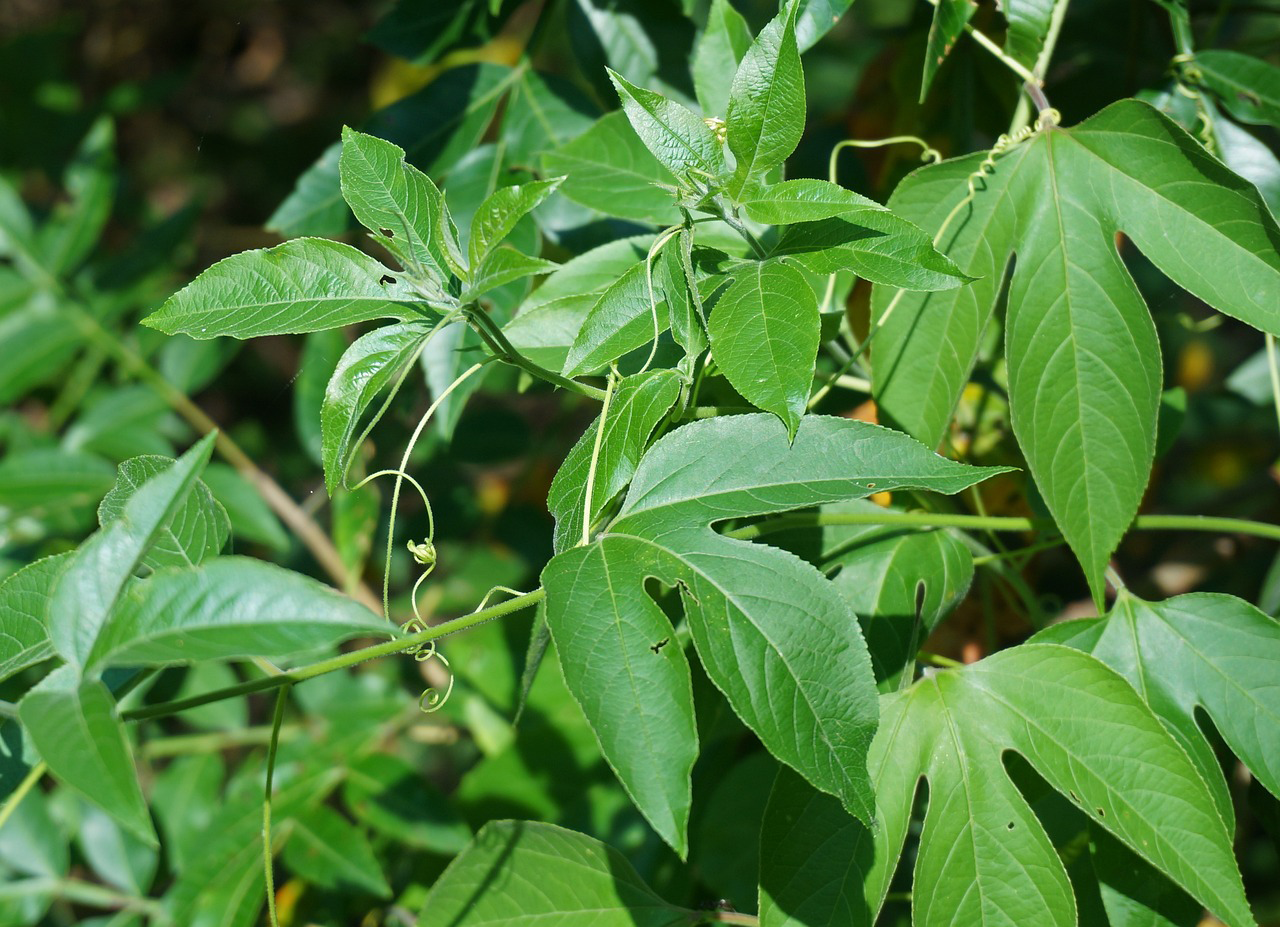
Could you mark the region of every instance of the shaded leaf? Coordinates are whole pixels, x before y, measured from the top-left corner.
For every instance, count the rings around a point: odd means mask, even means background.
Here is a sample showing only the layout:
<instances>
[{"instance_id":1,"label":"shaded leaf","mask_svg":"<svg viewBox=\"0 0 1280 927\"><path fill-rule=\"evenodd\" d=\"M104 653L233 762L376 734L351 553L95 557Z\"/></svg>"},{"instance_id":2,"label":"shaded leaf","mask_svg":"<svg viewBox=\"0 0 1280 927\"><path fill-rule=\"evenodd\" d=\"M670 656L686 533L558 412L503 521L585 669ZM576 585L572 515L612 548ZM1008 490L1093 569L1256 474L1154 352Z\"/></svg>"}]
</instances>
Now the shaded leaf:
<instances>
[{"instance_id":1,"label":"shaded leaf","mask_svg":"<svg viewBox=\"0 0 1280 927\"><path fill-rule=\"evenodd\" d=\"M360 830L331 808L319 805L299 813L293 820L288 840L284 846L283 861L295 874L316 885L333 890L357 890L385 898L392 894L370 845Z\"/></svg>"},{"instance_id":2,"label":"shaded leaf","mask_svg":"<svg viewBox=\"0 0 1280 927\"><path fill-rule=\"evenodd\" d=\"M115 818L132 833L150 845L157 845L156 836L138 782L131 749L122 723L117 716L115 702L106 685L99 679L80 680L74 666L65 666L53 672L27 694L19 704L19 717L54 776L76 789Z\"/></svg>"},{"instance_id":3,"label":"shaded leaf","mask_svg":"<svg viewBox=\"0 0 1280 927\"><path fill-rule=\"evenodd\" d=\"M419 921L421 927L474 927L498 922L519 927L549 923L569 925L589 924L601 927L668 927L689 923L694 913L668 904L651 891L621 854L593 838L549 824L518 821L491 821L477 835L474 842L450 864L431 891ZM502 891L485 890L492 885L503 885Z\"/></svg>"},{"instance_id":4,"label":"shaded leaf","mask_svg":"<svg viewBox=\"0 0 1280 927\"><path fill-rule=\"evenodd\" d=\"M349 767L343 790L344 801L361 822L402 844L443 855L453 855L463 850L471 839L471 831L443 794L433 787L421 771L397 757L382 753L376 753L354 760Z\"/></svg>"},{"instance_id":5,"label":"shaded leaf","mask_svg":"<svg viewBox=\"0 0 1280 927\"><path fill-rule=\"evenodd\" d=\"M1194 61L1198 82L1214 92L1231 115L1242 122L1280 126L1280 68L1256 57L1229 50L1206 50L1196 54Z\"/></svg>"},{"instance_id":6,"label":"shaded leaf","mask_svg":"<svg viewBox=\"0 0 1280 927\"><path fill-rule=\"evenodd\" d=\"M26 668L57 655L48 634L49 613L48 609L53 587L73 556L71 551L35 561L7 577L0 585L0 680L6 679Z\"/></svg>"}]
</instances>

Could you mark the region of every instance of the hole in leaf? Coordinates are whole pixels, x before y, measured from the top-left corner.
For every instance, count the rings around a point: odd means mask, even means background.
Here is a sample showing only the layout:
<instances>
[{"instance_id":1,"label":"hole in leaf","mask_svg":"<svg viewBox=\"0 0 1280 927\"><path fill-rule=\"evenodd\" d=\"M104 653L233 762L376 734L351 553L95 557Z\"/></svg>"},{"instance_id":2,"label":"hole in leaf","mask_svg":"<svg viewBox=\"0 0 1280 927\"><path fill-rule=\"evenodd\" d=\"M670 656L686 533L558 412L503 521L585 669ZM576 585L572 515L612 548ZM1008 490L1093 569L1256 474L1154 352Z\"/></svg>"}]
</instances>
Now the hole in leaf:
<instances>
[{"instance_id":1,"label":"hole in leaf","mask_svg":"<svg viewBox=\"0 0 1280 927\"><path fill-rule=\"evenodd\" d=\"M394 238L394 233L392 229L386 228L380 228L379 233L385 237L390 238Z\"/></svg>"},{"instance_id":2,"label":"hole in leaf","mask_svg":"<svg viewBox=\"0 0 1280 927\"><path fill-rule=\"evenodd\" d=\"M1007 829L1012 831L1015 827L1015 823L1011 821L1007 823Z\"/></svg>"},{"instance_id":3,"label":"hole in leaf","mask_svg":"<svg viewBox=\"0 0 1280 927\"><path fill-rule=\"evenodd\" d=\"M379 280L380 285L384 285L394 284L397 282L395 278L388 274L384 274Z\"/></svg>"},{"instance_id":4,"label":"hole in leaf","mask_svg":"<svg viewBox=\"0 0 1280 927\"><path fill-rule=\"evenodd\" d=\"M1079 798L1074 791L1069 791L1069 796L1072 801L1079 802Z\"/></svg>"},{"instance_id":5,"label":"hole in leaf","mask_svg":"<svg viewBox=\"0 0 1280 927\"><path fill-rule=\"evenodd\" d=\"M1103 808L1097 807L1095 810L1099 817L1105 817L1105 812Z\"/></svg>"},{"instance_id":6,"label":"hole in leaf","mask_svg":"<svg viewBox=\"0 0 1280 927\"><path fill-rule=\"evenodd\" d=\"M669 638L665 638L655 644L650 646L650 650L655 654L658 654L664 646L665 647L669 642Z\"/></svg>"}]
</instances>

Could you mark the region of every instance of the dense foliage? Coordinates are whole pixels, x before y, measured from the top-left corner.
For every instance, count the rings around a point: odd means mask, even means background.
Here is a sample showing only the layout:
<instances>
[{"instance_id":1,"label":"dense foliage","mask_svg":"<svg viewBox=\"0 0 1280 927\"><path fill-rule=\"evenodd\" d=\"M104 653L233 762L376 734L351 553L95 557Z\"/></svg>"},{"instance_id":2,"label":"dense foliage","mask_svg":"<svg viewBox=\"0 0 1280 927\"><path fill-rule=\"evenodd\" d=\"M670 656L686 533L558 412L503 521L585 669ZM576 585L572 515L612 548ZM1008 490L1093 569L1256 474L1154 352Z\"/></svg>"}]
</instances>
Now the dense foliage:
<instances>
[{"instance_id":1,"label":"dense foliage","mask_svg":"<svg viewBox=\"0 0 1280 927\"><path fill-rule=\"evenodd\" d=\"M175 274L191 209L119 230L114 104L63 114L83 132L51 194L20 158L0 167L0 564L0 925L489 924L1168 925L1280 923L1280 558L1274 558L1280 315L1280 70L1255 43L1280 37L1280 6L1134 0L1125 43L1097 27L1116 5L1088 0L787 0L779 5L707 0L398 0L367 34L409 84L318 154L265 224L284 241L225 255L184 282ZM289 356L292 428L281 428L263 358Z\"/></svg>"}]
</instances>

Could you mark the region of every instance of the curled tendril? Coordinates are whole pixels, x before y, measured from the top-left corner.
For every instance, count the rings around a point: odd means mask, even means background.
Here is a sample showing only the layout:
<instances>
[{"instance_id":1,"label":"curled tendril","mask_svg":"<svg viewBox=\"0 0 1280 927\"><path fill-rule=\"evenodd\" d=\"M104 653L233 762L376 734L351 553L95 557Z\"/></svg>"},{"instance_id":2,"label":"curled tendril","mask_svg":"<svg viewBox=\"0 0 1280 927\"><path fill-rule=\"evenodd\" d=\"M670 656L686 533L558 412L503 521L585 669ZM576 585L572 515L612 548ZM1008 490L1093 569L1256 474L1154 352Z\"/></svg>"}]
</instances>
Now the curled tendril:
<instances>
[{"instance_id":1,"label":"curled tendril","mask_svg":"<svg viewBox=\"0 0 1280 927\"><path fill-rule=\"evenodd\" d=\"M436 687L428 687L421 693L418 704L423 713L432 713L439 710L446 703L452 692L454 684L454 677L450 671L448 684L443 694ZM449 662L445 656L437 650L436 642L433 640L409 646L404 652L413 656L416 662L426 662L434 658L439 660L445 668L449 669ZM403 624L402 630L411 635L421 633L426 630L426 622L418 616Z\"/></svg>"}]
</instances>

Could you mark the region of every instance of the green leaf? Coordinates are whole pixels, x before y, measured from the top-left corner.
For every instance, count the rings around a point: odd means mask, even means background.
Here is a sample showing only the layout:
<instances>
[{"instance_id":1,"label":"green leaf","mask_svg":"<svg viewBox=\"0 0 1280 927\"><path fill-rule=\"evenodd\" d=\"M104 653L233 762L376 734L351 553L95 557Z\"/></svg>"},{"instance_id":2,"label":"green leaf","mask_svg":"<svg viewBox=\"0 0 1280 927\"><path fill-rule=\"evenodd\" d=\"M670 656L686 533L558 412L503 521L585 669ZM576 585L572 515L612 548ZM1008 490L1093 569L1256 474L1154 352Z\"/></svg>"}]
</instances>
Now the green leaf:
<instances>
[{"instance_id":1,"label":"green leaf","mask_svg":"<svg viewBox=\"0 0 1280 927\"><path fill-rule=\"evenodd\" d=\"M730 87L726 118L726 142L737 161L731 190L735 195L753 178L783 163L795 149L803 133L806 113L804 81L795 31L796 3L788 4L758 35L742 59Z\"/></svg>"},{"instance_id":2,"label":"green leaf","mask_svg":"<svg viewBox=\"0 0 1280 927\"><path fill-rule=\"evenodd\" d=\"M793 783L777 807L766 812L765 833L785 832L791 819L803 824L808 853L762 859L762 881L772 901L761 900L766 925L789 923L785 915L804 909L807 923L824 923L835 911L852 912L851 923L871 925L884 901L905 840L920 779L928 779L928 803L913 877L913 922L921 927L957 923L1076 924L1076 907L1067 874L1045 831L1008 775L1002 755L1012 750L1093 821L1167 874L1232 927L1253 925L1232 852L1230 835L1194 765L1126 681L1092 657L1052 644L1029 644L1007 650L963 669L930 674L904 692L882 697L882 720L870 758L876 788L878 828L873 832L834 814L834 805L811 810L798 804ZM837 892L805 898L806 867L823 865L813 857L831 845L865 879L861 888L846 881Z\"/></svg>"},{"instance_id":3,"label":"green leaf","mask_svg":"<svg viewBox=\"0 0 1280 927\"><path fill-rule=\"evenodd\" d=\"M183 871L204 855L204 832L222 813L219 800L224 772L222 757L220 753L203 753L176 758L156 774L149 796L163 835L165 849L175 871Z\"/></svg>"},{"instance_id":4,"label":"green leaf","mask_svg":"<svg viewBox=\"0 0 1280 927\"><path fill-rule=\"evenodd\" d=\"M220 553L230 533L230 522L226 512L207 487L197 480L183 504L160 530L151 546L142 557L141 563L155 570L169 566L193 566ZM99 522L104 528L124 514L126 504L146 482L171 468L175 462L170 458L154 456L139 456L124 461L118 466L116 484L100 503L98 511Z\"/></svg>"},{"instance_id":5,"label":"green leaf","mask_svg":"<svg viewBox=\"0 0 1280 927\"><path fill-rule=\"evenodd\" d=\"M593 838L549 824L520 821L492 821L478 833L473 843L451 863L432 889L419 920L420 927L469 927L497 923L521 927L532 927L537 924L590 925L594 927L674 927L692 922L695 913L666 903L646 885L622 854ZM485 890L494 885L501 885L503 890Z\"/></svg>"},{"instance_id":6,"label":"green leaf","mask_svg":"<svg viewBox=\"0 0 1280 927\"><path fill-rule=\"evenodd\" d=\"M182 333L201 340L224 335L244 339L273 334L299 334L384 318L415 319L434 315L408 280L352 247L326 239L306 238L287 242L273 248L245 251L214 264L145 319L143 323L169 334Z\"/></svg>"},{"instance_id":7,"label":"green leaf","mask_svg":"<svg viewBox=\"0 0 1280 927\"><path fill-rule=\"evenodd\" d=\"M570 200L613 216L667 226L679 220L672 192L662 188L674 186L674 177L649 150L628 122L626 114L616 111L604 115L589 129L568 143L546 154L543 159L546 171L553 175L566 175L559 191Z\"/></svg>"},{"instance_id":8,"label":"green leaf","mask_svg":"<svg viewBox=\"0 0 1280 927\"><path fill-rule=\"evenodd\" d=\"M66 568L73 554L69 552L34 561L0 582L0 680L4 680L29 667L56 656L48 631L49 605L53 586Z\"/></svg>"},{"instance_id":9,"label":"green leaf","mask_svg":"<svg viewBox=\"0 0 1280 927\"><path fill-rule=\"evenodd\" d=\"M404 148L408 160L437 179L451 170L463 156L477 147L491 122L496 106L518 72L504 66L486 62L448 68L421 90L375 113L363 127L364 131ZM346 231L348 210L341 196L339 166L341 142L333 144L301 177L296 188L268 220L268 229L289 236L313 235L336 236Z\"/></svg>"},{"instance_id":10,"label":"green leaf","mask_svg":"<svg viewBox=\"0 0 1280 927\"><path fill-rule=\"evenodd\" d=\"M300 662L310 652L334 646L354 636L388 634L391 628L381 616L315 580L259 560L241 557L221 557L194 569L162 571L135 585L124 596L88 659L91 666L153 666L209 660L225 660L260 657L283 662Z\"/></svg>"},{"instance_id":11,"label":"green leaf","mask_svg":"<svg viewBox=\"0 0 1280 927\"><path fill-rule=\"evenodd\" d=\"M346 232L350 221L350 211L341 194L339 165L343 142L337 141L327 147L317 160L300 175L293 190L266 220L265 228L282 236L338 236Z\"/></svg>"},{"instance_id":12,"label":"green leaf","mask_svg":"<svg viewBox=\"0 0 1280 927\"><path fill-rule=\"evenodd\" d=\"M313 463L323 465L323 443L321 413L325 391L333 369L349 346L349 340L343 329L328 329L303 335L301 355L292 381L293 425L299 447Z\"/></svg>"},{"instance_id":13,"label":"green leaf","mask_svg":"<svg viewBox=\"0 0 1280 927\"><path fill-rule=\"evenodd\" d=\"M592 544L558 555L543 569L548 621L568 687L584 710L605 755L636 804L667 842L683 851L689 792L688 773L698 749L692 725L688 669L681 647L661 644L673 636L671 622L644 589L650 577L680 590L693 641L708 675L771 752L860 815L871 816L871 795L864 764L877 713L872 674L862 639L847 604L817 570L785 551L723 537L711 529L712 522L781 511L906 487L954 493L994 473L944 460L902 435L865 423L806 415L792 444L770 416L744 414L686 425L661 439L642 459L616 521Z\"/></svg>"},{"instance_id":14,"label":"green leaf","mask_svg":"<svg viewBox=\"0 0 1280 927\"><path fill-rule=\"evenodd\" d=\"M0 464L0 504L6 512L0 515L0 524L5 516L13 517L23 515L46 517L67 513L78 516L82 512L92 513L93 508L113 484L114 468L109 462L94 454L47 448L36 448L28 450L7 450Z\"/></svg>"},{"instance_id":15,"label":"green leaf","mask_svg":"<svg viewBox=\"0 0 1280 927\"><path fill-rule=\"evenodd\" d=\"M523 69L508 99L501 129L507 156L511 163L533 166L540 156L578 137L593 126L600 110L573 83L556 74ZM551 171L551 177L566 171Z\"/></svg>"},{"instance_id":16,"label":"green leaf","mask_svg":"<svg viewBox=\"0 0 1280 927\"><path fill-rule=\"evenodd\" d=\"M1043 49L1045 40L1051 27L1052 16L1056 0L1004 0L999 7L1008 25L1004 45L1004 52L1030 69L1036 64Z\"/></svg>"},{"instance_id":17,"label":"green leaf","mask_svg":"<svg viewBox=\"0 0 1280 927\"><path fill-rule=\"evenodd\" d=\"M435 327L421 320L380 327L360 337L347 348L335 368L327 386L321 408L322 457L327 491L331 497L344 479L353 455L358 449L359 441L354 441L361 419L379 394L401 381ZM365 432L377 422L387 407L385 402L366 427Z\"/></svg>"},{"instance_id":18,"label":"green leaf","mask_svg":"<svg viewBox=\"0 0 1280 927\"><path fill-rule=\"evenodd\" d=\"M728 107L730 91L724 75L737 72L740 63L752 43L752 36L746 21L728 0L713 0L708 15L706 25L696 45L691 68L697 99L704 113L708 115L724 114Z\"/></svg>"},{"instance_id":19,"label":"green leaf","mask_svg":"<svg viewBox=\"0 0 1280 927\"><path fill-rule=\"evenodd\" d=\"M339 171L342 195L359 221L406 269L447 281L449 274L440 245L441 194L426 174L405 162L403 149L392 143L344 126Z\"/></svg>"},{"instance_id":20,"label":"green leaf","mask_svg":"<svg viewBox=\"0 0 1280 927\"><path fill-rule=\"evenodd\" d=\"M563 374L571 377L593 372L606 367L630 352L648 344L669 327L669 321L665 296L655 277L651 291L646 259L642 258L614 280L602 293L583 321L564 362Z\"/></svg>"},{"instance_id":21,"label":"green leaf","mask_svg":"<svg viewBox=\"0 0 1280 927\"><path fill-rule=\"evenodd\" d=\"M53 672L27 694L18 705L19 717L50 770L57 778L76 789L113 816L131 832L150 845L157 845L156 837L138 782L131 749L122 723L117 716L115 702L106 685L99 679L79 679L74 666L64 666Z\"/></svg>"},{"instance_id":22,"label":"green leaf","mask_svg":"<svg viewBox=\"0 0 1280 927\"><path fill-rule=\"evenodd\" d=\"M80 546L55 586L49 608L51 640L61 656L74 666L83 667L103 630L107 627L110 613L149 550L164 537L165 531L182 509L213 449L213 433L200 441L170 467L147 481L128 499L118 517L104 526Z\"/></svg>"},{"instance_id":23,"label":"green leaf","mask_svg":"<svg viewBox=\"0 0 1280 927\"><path fill-rule=\"evenodd\" d=\"M897 189L889 207L928 230L937 230L950 210L962 206L941 244L962 270L980 279L969 287L941 295L894 294L879 288L873 295L873 318L896 306L876 337L874 390L884 417L932 446L940 442L975 360L983 331L991 316L1012 251L1018 255L1009 292L1006 340L1013 427L1047 505L1081 563L1096 597L1101 595L1105 565L1136 512L1153 460L1161 375L1156 331L1140 295L1115 249L1115 232L1124 232L1162 272L1219 310L1265 330L1280 331L1280 309L1264 295L1280 288L1279 229L1253 187L1221 166L1195 140L1146 104L1124 100L1070 130L1046 130L1000 157L969 205L961 206L981 154L919 170Z\"/></svg>"},{"instance_id":24,"label":"green leaf","mask_svg":"<svg viewBox=\"0 0 1280 927\"><path fill-rule=\"evenodd\" d=\"M1264 60L1238 52L1223 50L1210 50L1197 53L1191 66L1197 71L1198 83L1214 92L1231 115L1244 123L1280 126L1280 69Z\"/></svg>"},{"instance_id":25,"label":"green leaf","mask_svg":"<svg viewBox=\"0 0 1280 927\"><path fill-rule=\"evenodd\" d=\"M173 445L164 433L174 431L170 409L165 400L154 388L139 383L100 393L86 404L64 435L63 444L68 450L96 452L115 459L122 459L143 453L167 456L173 454Z\"/></svg>"},{"instance_id":26,"label":"green leaf","mask_svg":"<svg viewBox=\"0 0 1280 927\"><path fill-rule=\"evenodd\" d=\"M703 179L720 177L726 170L723 152L712 131L703 120L686 107L657 93L637 87L610 69L609 75L623 104L623 110L636 133L656 159L678 178L685 179L691 174Z\"/></svg>"},{"instance_id":27,"label":"green leaf","mask_svg":"<svg viewBox=\"0 0 1280 927\"><path fill-rule=\"evenodd\" d=\"M797 11L795 26L798 45L801 52L807 51L832 29L852 4L853 0L795 0Z\"/></svg>"},{"instance_id":28,"label":"green leaf","mask_svg":"<svg viewBox=\"0 0 1280 927\"><path fill-rule=\"evenodd\" d=\"M36 297L15 310L0 314L0 343L24 345L22 351L5 351L0 357L0 402L8 404L21 397L33 388L63 378L66 364L73 358L83 341L83 336L50 301Z\"/></svg>"},{"instance_id":29,"label":"green leaf","mask_svg":"<svg viewBox=\"0 0 1280 927\"><path fill-rule=\"evenodd\" d=\"M211 461L200 478L227 512L231 525L233 541L260 543L273 550L282 551L289 549L291 541L277 517L254 486L242 475L226 464Z\"/></svg>"},{"instance_id":30,"label":"green leaf","mask_svg":"<svg viewBox=\"0 0 1280 927\"><path fill-rule=\"evenodd\" d=\"M361 822L402 844L442 855L452 856L463 850L471 839L471 831L446 798L415 767L392 755L377 753L355 759L348 769L343 792L344 801Z\"/></svg>"},{"instance_id":31,"label":"green leaf","mask_svg":"<svg viewBox=\"0 0 1280 927\"><path fill-rule=\"evenodd\" d=\"M362 832L331 808L319 805L301 812L293 820L290 835L284 848L283 862L297 875L309 882L326 889L349 892L354 890L384 898L390 897L391 890L370 845Z\"/></svg>"},{"instance_id":32,"label":"green leaf","mask_svg":"<svg viewBox=\"0 0 1280 927\"><path fill-rule=\"evenodd\" d=\"M815 372L816 355L820 338L820 320L817 299L802 272L783 261L756 262L735 275L731 284L720 296L707 323L712 355L731 385L752 404L781 418L790 437L794 437L806 407Z\"/></svg>"},{"instance_id":33,"label":"green leaf","mask_svg":"<svg viewBox=\"0 0 1280 927\"><path fill-rule=\"evenodd\" d=\"M1216 730L1264 788L1280 796L1280 744L1268 733L1280 727L1280 693L1273 684L1275 660L1280 660L1280 622L1239 598L1210 593L1182 595L1162 602L1147 602L1123 592L1107 617L1061 623L1043 631L1036 639L1066 644L1092 654L1128 679L1195 762L1206 781L1215 787L1223 818L1232 821L1232 807L1218 760L1196 719L1197 709L1206 713Z\"/></svg>"},{"instance_id":34,"label":"green leaf","mask_svg":"<svg viewBox=\"0 0 1280 927\"><path fill-rule=\"evenodd\" d=\"M480 264L472 268L468 285L461 298L462 302L473 301L504 285L532 276L548 274L557 269L559 265L546 259L529 256L510 246L504 245L496 248L484 257Z\"/></svg>"},{"instance_id":35,"label":"green leaf","mask_svg":"<svg viewBox=\"0 0 1280 927\"><path fill-rule=\"evenodd\" d=\"M672 370L659 370L624 378L616 386L611 398L596 464L590 505L593 515L598 516L607 504L625 488L635 471L653 432L676 402L680 392L680 376ZM586 501L586 485L600 425L598 417L586 430L565 458L550 487L547 502L548 510L556 520L554 548L558 554L575 545L582 537Z\"/></svg>"},{"instance_id":36,"label":"green leaf","mask_svg":"<svg viewBox=\"0 0 1280 927\"><path fill-rule=\"evenodd\" d=\"M479 206L471 221L468 248L469 265L473 272L480 267L493 250L513 232L517 222L539 205L560 185L564 177L501 187L490 194Z\"/></svg>"},{"instance_id":37,"label":"green leaf","mask_svg":"<svg viewBox=\"0 0 1280 927\"><path fill-rule=\"evenodd\" d=\"M514 346L533 361L552 369L561 369L585 319L605 291L647 254L651 237L641 236L611 242L593 249L568 261L546 279L522 304L518 315L504 327L504 333Z\"/></svg>"},{"instance_id":38,"label":"green leaf","mask_svg":"<svg viewBox=\"0 0 1280 927\"><path fill-rule=\"evenodd\" d=\"M66 199L58 203L40 230L37 247L49 272L59 276L75 269L91 252L98 241L112 208L116 184L115 141L114 127L109 117L103 116L96 120L80 144L63 177Z\"/></svg>"},{"instance_id":39,"label":"green leaf","mask_svg":"<svg viewBox=\"0 0 1280 927\"><path fill-rule=\"evenodd\" d=\"M110 884L135 897L145 897L154 879L158 861L157 849L153 845L140 840L130 832L121 828L114 818L86 802L80 810L80 819L76 839L86 859L97 875Z\"/></svg>"},{"instance_id":40,"label":"green leaf","mask_svg":"<svg viewBox=\"0 0 1280 927\"><path fill-rule=\"evenodd\" d=\"M827 181L804 179L751 188L742 199L744 211L753 220L787 225L773 253L776 257L789 255L814 273L828 274L847 269L875 283L915 290L940 290L956 288L970 279L948 257L937 251L930 236L913 224L878 204Z\"/></svg>"},{"instance_id":41,"label":"green leaf","mask_svg":"<svg viewBox=\"0 0 1280 927\"><path fill-rule=\"evenodd\" d=\"M924 69L919 100L923 103L938 69L954 47L963 30L978 9L975 0L937 0L934 9L925 54Z\"/></svg>"}]
</instances>

